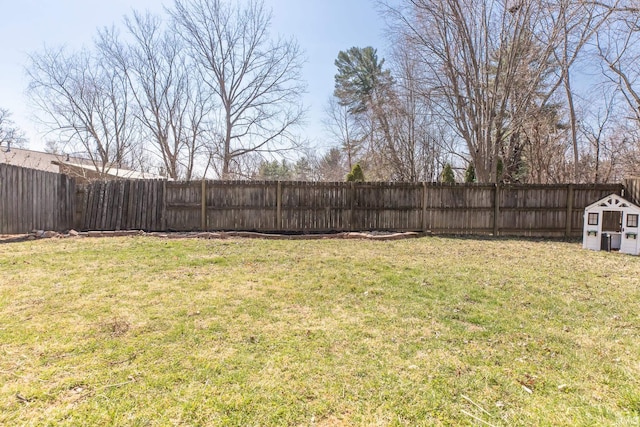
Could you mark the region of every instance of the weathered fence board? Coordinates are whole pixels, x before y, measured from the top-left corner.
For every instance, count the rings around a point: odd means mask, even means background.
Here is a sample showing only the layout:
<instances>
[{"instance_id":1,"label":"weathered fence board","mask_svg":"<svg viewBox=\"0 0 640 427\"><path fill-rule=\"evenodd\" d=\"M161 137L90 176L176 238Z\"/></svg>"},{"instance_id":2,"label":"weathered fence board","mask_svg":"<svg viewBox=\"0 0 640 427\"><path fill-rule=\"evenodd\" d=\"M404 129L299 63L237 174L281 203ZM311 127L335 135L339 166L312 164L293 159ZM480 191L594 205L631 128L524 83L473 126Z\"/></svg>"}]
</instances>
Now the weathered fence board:
<instances>
[{"instance_id":1,"label":"weathered fence board","mask_svg":"<svg viewBox=\"0 0 640 427\"><path fill-rule=\"evenodd\" d=\"M75 180L65 175L58 174L4 164L0 164L0 234L18 234L30 232L34 229L64 231L72 228L75 210L76 191Z\"/></svg>"},{"instance_id":2,"label":"weathered fence board","mask_svg":"<svg viewBox=\"0 0 640 427\"><path fill-rule=\"evenodd\" d=\"M282 230L278 225L278 182L250 181L207 181L206 186L206 193L207 229L212 230L252 230L269 231Z\"/></svg>"},{"instance_id":3,"label":"weathered fence board","mask_svg":"<svg viewBox=\"0 0 640 427\"><path fill-rule=\"evenodd\" d=\"M164 181L122 180L115 181L99 181L79 186L76 199L77 210L75 226L79 229L86 230L112 231L123 230L140 230L159 231L163 229L160 218L165 209L163 201L164 193Z\"/></svg>"},{"instance_id":4,"label":"weathered fence board","mask_svg":"<svg viewBox=\"0 0 640 427\"><path fill-rule=\"evenodd\" d=\"M493 232L494 214L495 185L469 185L465 186L459 185L427 184L426 191L425 208L427 212L427 218L423 228L435 233L458 234L489 234Z\"/></svg>"}]
</instances>

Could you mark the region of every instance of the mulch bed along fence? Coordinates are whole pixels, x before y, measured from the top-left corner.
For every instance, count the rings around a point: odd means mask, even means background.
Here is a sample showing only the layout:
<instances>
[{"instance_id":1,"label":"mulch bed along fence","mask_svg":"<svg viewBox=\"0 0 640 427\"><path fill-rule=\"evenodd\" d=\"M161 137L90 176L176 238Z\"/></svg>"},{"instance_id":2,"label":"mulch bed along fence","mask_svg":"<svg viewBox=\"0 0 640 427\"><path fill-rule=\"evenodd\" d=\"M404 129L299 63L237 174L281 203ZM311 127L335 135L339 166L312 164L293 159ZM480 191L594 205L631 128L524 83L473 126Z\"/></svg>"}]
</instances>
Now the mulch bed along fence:
<instances>
[{"instance_id":1,"label":"mulch bed along fence","mask_svg":"<svg viewBox=\"0 0 640 427\"><path fill-rule=\"evenodd\" d=\"M145 232L140 230L122 231L92 231L78 232L74 230L64 233L41 230L22 235L0 235L0 243L6 243L40 239L87 238L101 238L135 236L144 236L167 239L217 239L240 238L251 238L281 240L311 240L334 239L359 239L387 241L423 237L424 233L411 232L397 233L388 233L374 232L370 233L358 232L349 232L318 234L280 234L249 232L176 232L172 233L154 232Z\"/></svg>"}]
</instances>

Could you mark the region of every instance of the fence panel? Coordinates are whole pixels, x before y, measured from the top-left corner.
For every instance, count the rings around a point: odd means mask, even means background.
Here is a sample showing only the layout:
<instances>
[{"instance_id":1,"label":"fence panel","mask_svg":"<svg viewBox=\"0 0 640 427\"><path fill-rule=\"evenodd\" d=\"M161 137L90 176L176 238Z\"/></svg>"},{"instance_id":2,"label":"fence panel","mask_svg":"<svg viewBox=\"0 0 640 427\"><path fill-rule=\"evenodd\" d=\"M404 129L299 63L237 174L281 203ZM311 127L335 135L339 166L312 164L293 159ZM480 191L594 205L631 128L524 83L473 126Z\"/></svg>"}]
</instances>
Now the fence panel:
<instances>
[{"instance_id":1,"label":"fence panel","mask_svg":"<svg viewBox=\"0 0 640 427\"><path fill-rule=\"evenodd\" d=\"M620 184L572 185L513 185L501 187L500 220L500 234L505 235L556 237L580 236L582 231L584 207L612 193L621 194L623 188Z\"/></svg>"},{"instance_id":2,"label":"fence panel","mask_svg":"<svg viewBox=\"0 0 640 427\"><path fill-rule=\"evenodd\" d=\"M365 183L353 185L353 219L352 228L356 230L384 230L404 231L421 230L423 226L422 222L423 202L423 186L419 184L398 183L393 185L388 183Z\"/></svg>"},{"instance_id":3,"label":"fence panel","mask_svg":"<svg viewBox=\"0 0 640 427\"><path fill-rule=\"evenodd\" d=\"M510 185L500 187L500 232L504 235L516 234L518 235L533 236L541 234L548 236L562 236L566 234L567 214L567 209L569 205L569 196L570 188L566 185L557 186L553 185Z\"/></svg>"},{"instance_id":4,"label":"fence panel","mask_svg":"<svg viewBox=\"0 0 640 427\"><path fill-rule=\"evenodd\" d=\"M427 184L425 190L425 216L424 229L437 234L488 234L493 231L494 215L495 186L489 185L431 184Z\"/></svg>"},{"instance_id":5,"label":"fence panel","mask_svg":"<svg viewBox=\"0 0 640 427\"><path fill-rule=\"evenodd\" d=\"M206 195L207 230L245 230L268 231L282 230L278 225L278 183L261 181L205 181Z\"/></svg>"},{"instance_id":6,"label":"fence panel","mask_svg":"<svg viewBox=\"0 0 640 427\"><path fill-rule=\"evenodd\" d=\"M351 229L351 203L353 195L353 186L348 183L281 182L279 186L281 197L280 221L276 217L277 229L295 232L347 231Z\"/></svg>"},{"instance_id":7,"label":"fence panel","mask_svg":"<svg viewBox=\"0 0 640 427\"><path fill-rule=\"evenodd\" d=\"M76 191L75 180L65 175L25 168L0 163L0 234L18 234L27 233L35 229L40 230L46 230L65 231L73 227L75 209Z\"/></svg>"},{"instance_id":8,"label":"fence panel","mask_svg":"<svg viewBox=\"0 0 640 427\"><path fill-rule=\"evenodd\" d=\"M160 217L165 211L162 201L164 194L164 181L154 180L145 181L139 180L114 180L110 181L97 181L79 186L76 195L76 214L75 227L80 230L114 231L123 230L135 230L160 231L164 228Z\"/></svg>"}]
</instances>

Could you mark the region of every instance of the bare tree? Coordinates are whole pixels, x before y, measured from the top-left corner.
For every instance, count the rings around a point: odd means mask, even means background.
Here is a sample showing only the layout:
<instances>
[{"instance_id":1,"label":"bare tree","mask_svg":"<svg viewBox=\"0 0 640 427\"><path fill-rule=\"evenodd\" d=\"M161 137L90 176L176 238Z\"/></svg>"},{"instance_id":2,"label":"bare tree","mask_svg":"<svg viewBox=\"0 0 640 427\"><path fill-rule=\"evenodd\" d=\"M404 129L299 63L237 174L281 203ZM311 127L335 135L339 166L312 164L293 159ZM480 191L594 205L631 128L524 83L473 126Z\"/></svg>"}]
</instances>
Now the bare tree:
<instances>
[{"instance_id":1,"label":"bare tree","mask_svg":"<svg viewBox=\"0 0 640 427\"><path fill-rule=\"evenodd\" d=\"M622 12L607 26L606 30L600 33L597 41L598 53L604 64L604 71L609 80L615 84L627 103L633 120L640 124L640 72L637 65L640 60L640 13L635 12Z\"/></svg>"},{"instance_id":2,"label":"bare tree","mask_svg":"<svg viewBox=\"0 0 640 427\"><path fill-rule=\"evenodd\" d=\"M338 70L335 79L334 96L339 106L347 108L343 114L352 124L358 136L359 155L356 161L367 170L367 180L378 180L403 179L403 169L396 169L402 164L394 139L394 118L398 115L399 105L397 94L394 90L394 80L389 69L384 67L385 60L378 57L377 50L372 47L353 47L339 53L335 63Z\"/></svg>"},{"instance_id":3,"label":"bare tree","mask_svg":"<svg viewBox=\"0 0 640 427\"><path fill-rule=\"evenodd\" d=\"M325 117L324 125L333 143L336 143L346 155L347 164L349 169L351 169L361 153L363 146L367 136L366 132L356 116L349 112L349 106L340 105L336 97L329 98L329 100L325 109Z\"/></svg>"},{"instance_id":4,"label":"bare tree","mask_svg":"<svg viewBox=\"0 0 640 427\"><path fill-rule=\"evenodd\" d=\"M409 47L400 38L393 43L398 47L394 52L394 67L389 69L384 68L385 59L378 59L377 50L371 47L360 48L354 47L340 52L335 63L338 70L335 79L334 97L327 112L330 128L346 154L350 168L356 161L366 168L368 180L384 180L407 181L434 180L439 168L441 145L433 135L433 116L429 98L424 96L420 83L422 66L416 59Z\"/></svg>"},{"instance_id":5,"label":"bare tree","mask_svg":"<svg viewBox=\"0 0 640 427\"><path fill-rule=\"evenodd\" d=\"M242 157L252 153L272 152L290 149L296 146L295 126L301 123L303 112L300 102L304 87L301 81L302 54L295 40L278 39L272 40L270 36L271 16L260 0L229 2L222 0L176 0L171 13L188 50L199 69L200 76L209 89L214 93L221 108L219 119L220 137L212 158L218 163L221 177L226 179L233 175L234 164L242 162Z\"/></svg>"},{"instance_id":6,"label":"bare tree","mask_svg":"<svg viewBox=\"0 0 640 427\"><path fill-rule=\"evenodd\" d=\"M511 138L513 132L520 128L533 103L533 98L547 86L552 64L553 47L560 33L560 26L546 19L550 6L543 2L524 2L488 0L414 0L405 2L400 8L388 7L395 30L404 35L426 71L422 84L427 87L443 118L451 124L460 138L464 141L475 168L478 180L482 182L496 182L500 156L519 153L520 148L509 144L521 144L518 139Z\"/></svg>"},{"instance_id":7,"label":"bare tree","mask_svg":"<svg viewBox=\"0 0 640 427\"><path fill-rule=\"evenodd\" d=\"M143 14L134 11L133 16L124 18L127 31L127 42L121 42L115 29L100 31L98 47L115 68L126 77L131 93L131 98L136 106L136 117L151 142L149 149L161 159L162 165L168 176L174 179L183 178L190 181L193 173L197 156L204 151L207 121L213 107L209 92L205 91L189 58L185 55L183 42L173 31L165 29L160 18L149 13Z\"/></svg>"},{"instance_id":8,"label":"bare tree","mask_svg":"<svg viewBox=\"0 0 640 427\"><path fill-rule=\"evenodd\" d=\"M612 173L612 169L616 166L618 154L612 150L612 145L616 139L615 134L620 124L616 118L621 111L617 106L617 97L615 92L609 93L608 88L603 88L602 92L596 95L603 100L598 103L599 109L588 115L585 120L581 123L581 131L588 142L588 156L592 164L587 170L593 171L592 175L586 178L590 182L607 182Z\"/></svg>"},{"instance_id":9,"label":"bare tree","mask_svg":"<svg viewBox=\"0 0 640 427\"><path fill-rule=\"evenodd\" d=\"M610 7L613 12L612 17L597 35L597 56L602 62L603 73L609 83L613 88L609 92L617 94L617 98L627 107L615 115L615 125L616 131L611 133L599 143L605 151L600 150L598 154L603 154L604 163L614 178L623 178L625 174L636 175L640 173L638 166L640 159L640 72L637 65L640 60L640 3L636 0L622 0L613 4L607 3L602 7ZM614 103L616 99L612 95L609 101Z\"/></svg>"},{"instance_id":10,"label":"bare tree","mask_svg":"<svg viewBox=\"0 0 640 427\"><path fill-rule=\"evenodd\" d=\"M515 134L520 140L521 145L520 164L505 164L506 174L509 180L538 184L552 184L565 182L573 180L572 164L568 159L571 147L569 126L564 122L565 112L561 103L557 101L544 104L537 104L531 108L529 114L522 124L519 131ZM513 166L519 166L519 170ZM516 178L512 177L515 172ZM562 98L559 94L557 98Z\"/></svg>"},{"instance_id":11,"label":"bare tree","mask_svg":"<svg viewBox=\"0 0 640 427\"><path fill-rule=\"evenodd\" d=\"M129 101L130 92L127 83L122 74L116 72L109 67L105 58L98 56L85 49L71 54L62 49L45 49L44 52L31 55L27 72L31 80L29 87L29 94L41 111L40 118L55 136L64 142L68 151L81 152L89 156L97 172L104 173L113 166L120 167L126 166L131 160L130 155L137 142L136 138L137 134Z\"/></svg>"},{"instance_id":12,"label":"bare tree","mask_svg":"<svg viewBox=\"0 0 640 427\"><path fill-rule=\"evenodd\" d=\"M26 143L26 139L22 130L16 126L11 117L11 113L8 109L0 108L0 146L5 145L3 149L8 150L11 146L24 147Z\"/></svg>"},{"instance_id":13,"label":"bare tree","mask_svg":"<svg viewBox=\"0 0 640 427\"><path fill-rule=\"evenodd\" d=\"M617 0L609 0L609 5L597 2L566 0L558 0L550 15L550 19L562 29L553 53L558 72L557 79L547 96L552 95L559 86L563 88L566 100L574 167L573 178L575 182L579 181L580 172L579 121L577 113L575 92L573 88L574 75L573 69L588 43L596 36L601 28L610 18L616 7L621 3Z\"/></svg>"},{"instance_id":14,"label":"bare tree","mask_svg":"<svg viewBox=\"0 0 640 427\"><path fill-rule=\"evenodd\" d=\"M613 150L618 153L619 167L616 178L620 179L628 177L640 177L640 130L637 126L623 123L617 130L614 136Z\"/></svg>"},{"instance_id":15,"label":"bare tree","mask_svg":"<svg viewBox=\"0 0 640 427\"><path fill-rule=\"evenodd\" d=\"M394 102L388 104L387 113L390 117L390 125L392 129L392 137L388 142L386 149L388 163L394 179L401 181L436 181L442 160L442 143L435 136L435 122L430 97L422 91L420 84L422 78L421 65L405 45L399 41L394 52Z\"/></svg>"},{"instance_id":16,"label":"bare tree","mask_svg":"<svg viewBox=\"0 0 640 427\"><path fill-rule=\"evenodd\" d=\"M347 164L343 150L337 147L333 147L320 158L317 163L317 169L320 181L324 181L337 182L344 181L347 174L351 168Z\"/></svg>"}]
</instances>

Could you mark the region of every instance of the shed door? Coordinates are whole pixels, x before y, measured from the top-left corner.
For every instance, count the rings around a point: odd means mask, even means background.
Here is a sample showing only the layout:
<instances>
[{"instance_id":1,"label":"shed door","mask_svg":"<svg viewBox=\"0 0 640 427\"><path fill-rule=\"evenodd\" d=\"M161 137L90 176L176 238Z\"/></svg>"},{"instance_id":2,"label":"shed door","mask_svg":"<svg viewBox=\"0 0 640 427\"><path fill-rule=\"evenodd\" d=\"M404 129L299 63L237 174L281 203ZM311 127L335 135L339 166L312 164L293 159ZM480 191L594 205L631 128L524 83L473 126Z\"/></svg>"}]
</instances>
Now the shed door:
<instances>
[{"instance_id":1,"label":"shed door","mask_svg":"<svg viewBox=\"0 0 640 427\"><path fill-rule=\"evenodd\" d=\"M602 231L615 232L622 232L622 211L603 211L602 227Z\"/></svg>"}]
</instances>

